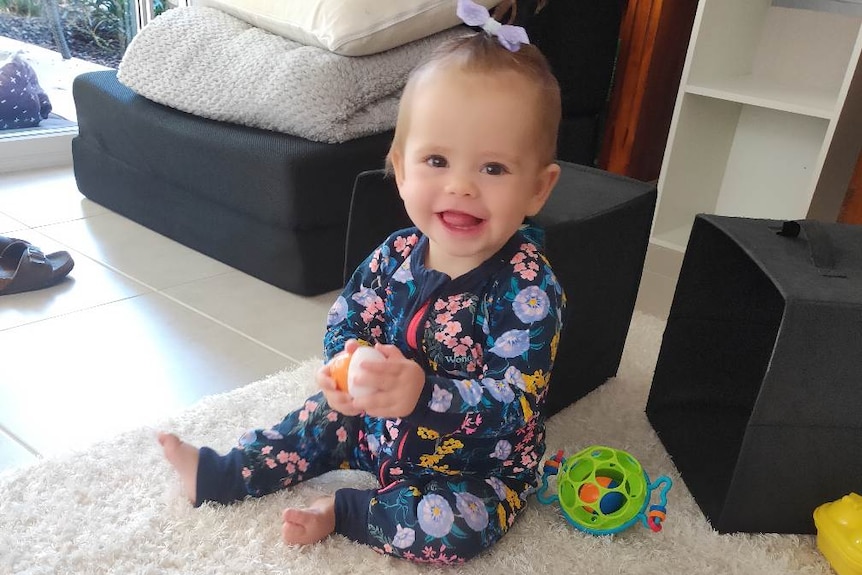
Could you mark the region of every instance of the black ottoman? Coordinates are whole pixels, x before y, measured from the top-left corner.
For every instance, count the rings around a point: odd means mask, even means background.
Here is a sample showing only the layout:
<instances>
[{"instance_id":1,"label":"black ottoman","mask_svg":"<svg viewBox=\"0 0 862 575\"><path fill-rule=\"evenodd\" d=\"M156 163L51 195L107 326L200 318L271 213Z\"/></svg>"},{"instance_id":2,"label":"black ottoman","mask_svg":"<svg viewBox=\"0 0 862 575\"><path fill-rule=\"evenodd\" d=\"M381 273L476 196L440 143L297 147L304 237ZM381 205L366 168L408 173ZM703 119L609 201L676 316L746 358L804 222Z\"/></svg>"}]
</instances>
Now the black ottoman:
<instances>
[{"instance_id":1,"label":"black ottoman","mask_svg":"<svg viewBox=\"0 0 862 575\"><path fill-rule=\"evenodd\" d=\"M803 222L801 235L777 236L783 222L701 215L694 222L663 338L646 409L647 416L705 515L718 532L814 533L812 512L820 504L838 499L852 491L862 494L862 322L862 226Z\"/></svg>"},{"instance_id":2,"label":"black ottoman","mask_svg":"<svg viewBox=\"0 0 862 575\"><path fill-rule=\"evenodd\" d=\"M74 170L79 190L90 199L172 239L281 288L306 296L342 287L342 267L351 189L358 172L382 167L391 139L392 131L339 144L324 144L289 135L204 119L151 102L128 89L117 80L115 71L83 73L74 80L73 93L78 113L79 135L72 141Z\"/></svg>"},{"instance_id":3,"label":"black ottoman","mask_svg":"<svg viewBox=\"0 0 862 575\"><path fill-rule=\"evenodd\" d=\"M552 415L596 388L617 372L635 303L643 267L656 199L656 186L580 165L560 161L562 168L560 181L543 209L533 220L545 230L546 238L545 252L568 297L567 315L551 380L547 406L548 414ZM386 177L381 170L361 174L357 180L352 202L345 267L345 279L392 231L411 225L392 179Z\"/></svg>"}]
</instances>

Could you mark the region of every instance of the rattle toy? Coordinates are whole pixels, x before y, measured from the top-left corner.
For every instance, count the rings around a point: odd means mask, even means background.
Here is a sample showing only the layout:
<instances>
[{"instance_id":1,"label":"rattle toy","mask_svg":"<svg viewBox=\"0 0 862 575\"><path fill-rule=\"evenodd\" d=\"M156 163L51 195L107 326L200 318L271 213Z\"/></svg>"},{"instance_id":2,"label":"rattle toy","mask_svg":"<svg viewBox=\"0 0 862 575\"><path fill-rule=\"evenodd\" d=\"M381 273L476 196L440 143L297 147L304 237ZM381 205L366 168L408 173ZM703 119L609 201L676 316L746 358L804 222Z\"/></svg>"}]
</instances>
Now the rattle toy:
<instances>
[{"instance_id":1,"label":"rattle toy","mask_svg":"<svg viewBox=\"0 0 862 575\"><path fill-rule=\"evenodd\" d=\"M672 485L671 479L663 475L652 483L638 461L626 451L603 446L591 446L564 460L562 450L545 462L541 487L536 498L545 505L558 501L566 520L578 530L595 535L615 534L628 528L640 519L645 526L655 532L659 532L666 517L667 493ZM557 493L548 495L548 479L552 474L557 476ZM647 508L653 491L661 485L660 502Z\"/></svg>"},{"instance_id":2,"label":"rattle toy","mask_svg":"<svg viewBox=\"0 0 862 575\"><path fill-rule=\"evenodd\" d=\"M381 360L385 359L382 353L372 347L366 345L362 345L352 352L342 351L333 357L330 369L334 380L338 389L348 392L352 397L359 397L366 395L370 392L367 388L355 387L354 382L357 368L363 362L367 360Z\"/></svg>"}]
</instances>

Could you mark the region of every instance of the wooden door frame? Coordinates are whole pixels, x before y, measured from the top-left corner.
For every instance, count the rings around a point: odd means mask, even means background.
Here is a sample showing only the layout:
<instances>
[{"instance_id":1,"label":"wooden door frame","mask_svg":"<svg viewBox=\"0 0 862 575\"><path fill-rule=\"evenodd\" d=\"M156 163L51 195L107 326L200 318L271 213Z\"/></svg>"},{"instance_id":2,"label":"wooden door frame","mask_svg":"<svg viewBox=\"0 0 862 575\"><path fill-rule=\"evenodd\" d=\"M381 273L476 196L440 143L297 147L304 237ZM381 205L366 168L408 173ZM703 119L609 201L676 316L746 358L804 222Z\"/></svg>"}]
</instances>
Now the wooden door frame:
<instances>
[{"instance_id":1,"label":"wooden door frame","mask_svg":"<svg viewBox=\"0 0 862 575\"><path fill-rule=\"evenodd\" d=\"M620 43L614 84L609 105L606 127L597 164L603 169L644 181L652 181L658 179L689 40L697 7L697 0L627 0L620 32Z\"/></svg>"}]
</instances>

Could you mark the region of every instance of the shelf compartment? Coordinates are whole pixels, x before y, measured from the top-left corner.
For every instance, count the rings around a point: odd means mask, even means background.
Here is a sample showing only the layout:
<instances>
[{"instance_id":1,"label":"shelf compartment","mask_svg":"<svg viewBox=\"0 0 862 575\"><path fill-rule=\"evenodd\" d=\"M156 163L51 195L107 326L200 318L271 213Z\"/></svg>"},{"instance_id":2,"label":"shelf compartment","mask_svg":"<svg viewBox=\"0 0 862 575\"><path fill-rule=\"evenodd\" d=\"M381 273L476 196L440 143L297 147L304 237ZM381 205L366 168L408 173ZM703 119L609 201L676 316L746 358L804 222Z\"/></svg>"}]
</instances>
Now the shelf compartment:
<instances>
[{"instance_id":1,"label":"shelf compartment","mask_svg":"<svg viewBox=\"0 0 862 575\"><path fill-rule=\"evenodd\" d=\"M813 183L817 179L823 160L823 143L830 123L825 119L773 110L726 100L685 93L680 106L676 131L659 184L660 200L654 224L653 237L655 243L673 249L684 251L695 215L699 213L714 213L722 215L774 219L797 219L806 217Z\"/></svg>"},{"instance_id":2,"label":"shelf compartment","mask_svg":"<svg viewBox=\"0 0 862 575\"><path fill-rule=\"evenodd\" d=\"M693 93L830 119L838 108L842 89L848 80L848 71L856 67L850 65L856 49L862 18L833 13L774 6L767 0L704 0L699 19L710 23L699 30L689 64L686 90Z\"/></svg>"}]
</instances>

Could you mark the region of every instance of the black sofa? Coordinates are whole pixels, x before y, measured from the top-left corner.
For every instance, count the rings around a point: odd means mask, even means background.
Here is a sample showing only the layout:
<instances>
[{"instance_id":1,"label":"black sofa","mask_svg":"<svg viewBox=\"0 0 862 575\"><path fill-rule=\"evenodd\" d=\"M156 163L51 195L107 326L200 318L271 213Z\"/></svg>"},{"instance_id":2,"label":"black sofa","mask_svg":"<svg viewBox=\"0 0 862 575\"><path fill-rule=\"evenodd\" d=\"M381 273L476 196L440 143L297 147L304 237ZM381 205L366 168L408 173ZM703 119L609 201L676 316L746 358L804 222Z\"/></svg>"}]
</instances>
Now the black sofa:
<instances>
[{"instance_id":1,"label":"black sofa","mask_svg":"<svg viewBox=\"0 0 862 575\"><path fill-rule=\"evenodd\" d=\"M201 118L148 101L118 82L115 71L87 73L77 77L72 87L78 115L79 133L72 143L74 172L79 190L90 199L168 237L281 288L304 296L340 288L351 189L356 176L363 171L382 167L391 137L391 131L339 144L313 142L300 137ZM550 0L543 11L532 17L531 1L520 1L519 16L536 45L545 52L563 89L563 120L559 140L559 159L590 165L596 158L615 58L622 8L620 0Z\"/></svg>"}]
</instances>

